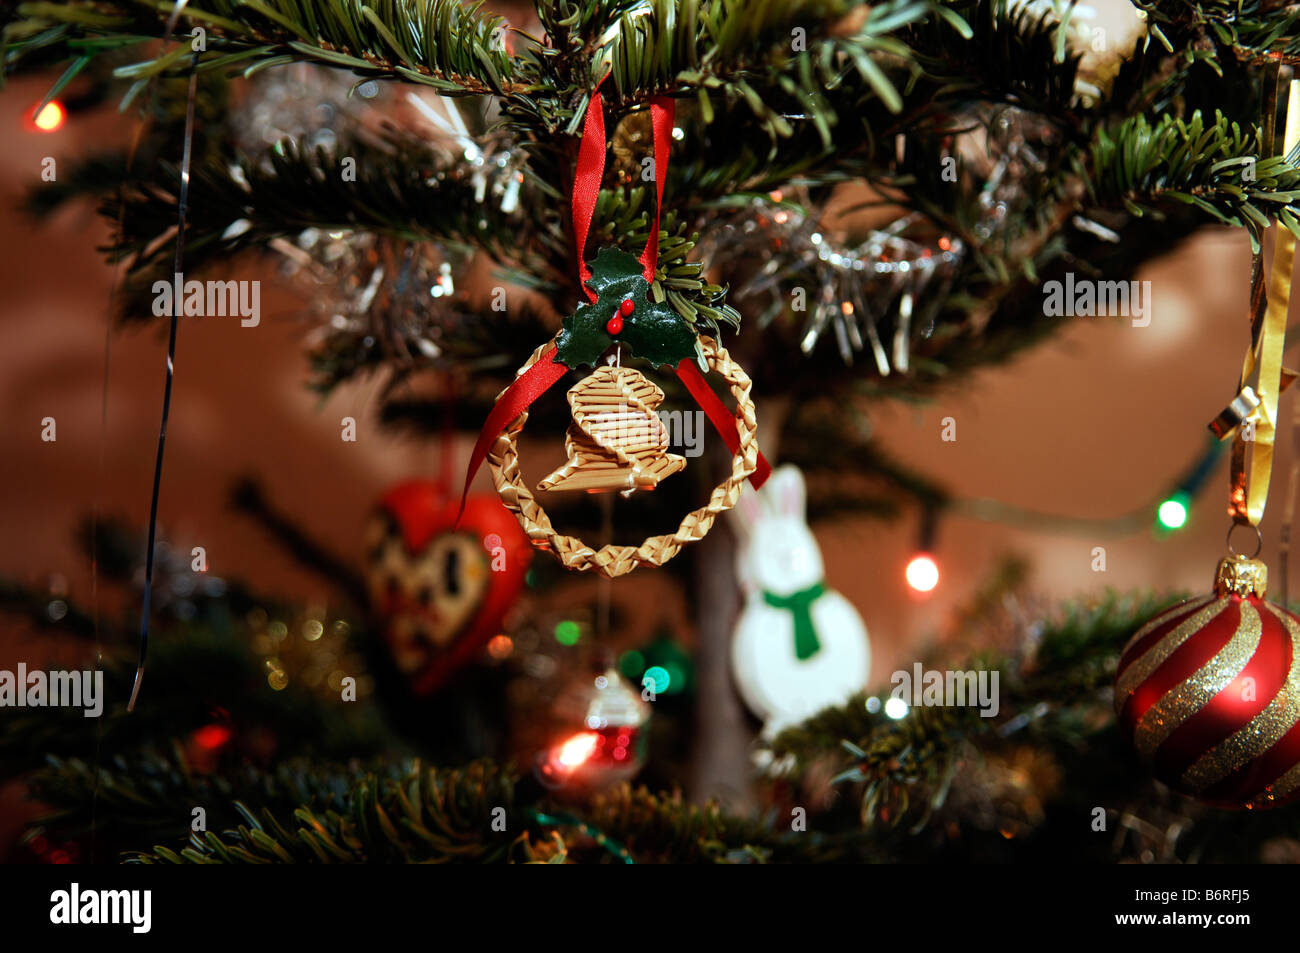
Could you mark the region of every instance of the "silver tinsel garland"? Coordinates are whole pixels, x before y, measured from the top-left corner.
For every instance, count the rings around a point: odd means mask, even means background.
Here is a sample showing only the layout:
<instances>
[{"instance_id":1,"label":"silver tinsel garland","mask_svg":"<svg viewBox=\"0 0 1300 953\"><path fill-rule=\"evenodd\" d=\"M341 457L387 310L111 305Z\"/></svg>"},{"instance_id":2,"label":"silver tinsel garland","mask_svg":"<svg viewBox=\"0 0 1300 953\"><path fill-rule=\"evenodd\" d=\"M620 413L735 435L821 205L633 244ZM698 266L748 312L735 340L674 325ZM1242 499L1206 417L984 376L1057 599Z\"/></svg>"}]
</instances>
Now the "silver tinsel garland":
<instances>
[{"instance_id":1,"label":"silver tinsel garland","mask_svg":"<svg viewBox=\"0 0 1300 953\"><path fill-rule=\"evenodd\" d=\"M763 327L783 314L806 315L800 338L801 351L809 354L828 331L834 335L839 354L847 364L868 348L880 376L910 371L912 342L932 335L935 319L971 250L960 236L937 233L933 223L917 212L904 213L885 227L875 228L851 241L834 234L818 216L805 189L792 189L755 199L719 227L707 231L699 246L703 260L726 271L742 270L754 260L765 262L737 282L732 295L765 303L757 321ZM1029 126L1030 120L1018 109L1003 108L983 117L954 142L964 174L979 184L978 215L969 237L981 244L1003 241L1011 224L1022 220L1030 200L1023 184L1025 177L1042 173L1045 167L1033 144L1051 131Z\"/></svg>"}]
</instances>

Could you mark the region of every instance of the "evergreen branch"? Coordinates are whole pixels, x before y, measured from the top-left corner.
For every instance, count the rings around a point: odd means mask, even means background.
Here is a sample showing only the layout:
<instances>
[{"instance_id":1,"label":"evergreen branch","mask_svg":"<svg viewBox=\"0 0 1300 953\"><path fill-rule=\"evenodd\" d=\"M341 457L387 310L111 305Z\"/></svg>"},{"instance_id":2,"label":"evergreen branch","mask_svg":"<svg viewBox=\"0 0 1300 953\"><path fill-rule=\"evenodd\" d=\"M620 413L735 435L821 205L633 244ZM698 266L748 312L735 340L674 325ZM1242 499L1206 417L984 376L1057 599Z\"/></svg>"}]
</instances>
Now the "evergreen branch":
<instances>
[{"instance_id":1,"label":"evergreen branch","mask_svg":"<svg viewBox=\"0 0 1300 953\"><path fill-rule=\"evenodd\" d=\"M899 103L898 92L872 56L884 53L906 58L908 50L889 35L943 9L928 0L890 0L870 7L852 36L834 36L836 21L857 6L840 0L800 0L785 4L754 4L748 0L652 0L644 16L638 10L621 18L618 35L597 59L610 72L616 89L615 106L641 101L655 90L695 92L708 104L711 92L724 91L773 125L780 134L788 134L788 124L766 107L745 79L772 69L805 79L800 93L810 97L820 88L833 88L853 71L895 110ZM796 58L801 62L798 70L788 68Z\"/></svg>"},{"instance_id":2,"label":"evergreen branch","mask_svg":"<svg viewBox=\"0 0 1300 953\"><path fill-rule=\"evenodd\" d=\"M424 401L407 401L396 396L412 373L432 368L465 376L480 394L481 403L458 396L456 430L470 430L481 425L499 391L514 378L515 371L532 350L528 343L546 339L556 332L556 322L523 305L503 311L477 310L435 316L435 320L446 318L435 357L397 358L391 340L375 335L368 328L332 330L307 354L312 372L311 388L324 395L343 382L372 373L389 372L381 396L381 422L405 426L415 432L432 435L442 432L440 409ZM551 423L562 426L568 415L557 410ZM532 418L546 420L544 410Z\"/></svg>"},{"instance_id":3,"label":"evergreen branch","mask_svg":"<svg viewBox=\"0 0 1300 953\"><path fill-rule=\"evenodd\" d=\"M942 805L958 761L982 750L998 750L1009 736L1031 724L1042 743L1062 743L1080 730L1081 720L1076 706L1099 709L1098 695L1113 679L1119 652L1132 632L1171 601L1147 595L1123 597L1112 593L1097 603L1069 606L1058 619L1043 626L1037 640L1019 654L970 660L966 670L999 671L1002 686L998 717L984 719L976 707L915 706L900 717L889 716L880 700L860 695L781 733L770 745L776 759L788 757L805 766L840 742L845 752L839 781L861 784L862 817L869 824L877 820L896 825L909 816L918 825ZM993 591L979 598L986 605L1020 578L1013 573L998 580ZM964 613L968 626L987 614L986 610Z\"/></svg>"},{"instance_id":4,"label":"evergreen branch","mask_svg":"<svg viewBox=\"0 0 1300 953\"><path fill-rule=\"evenodd\" d=\"M200 71L242 69L245 73L295 60L349 69L361 75L424 84L450 94L512 93L513 63L503 44L503 18L482 12L482 2L466 8L454 0L202 0L184 7L176 38L183 42L155 57L116 70L117 77L137 81L188 69L192 61ZM34 53L60 49L67 55L92 55L162 37L175 6L166 0L77 0L67 3L22 3L4 30L6 72L12 72ZM189 36L196 26L207 30L205 48L195 53Z\"/></svg>"},{"instance_id":5,"label":"evergreen branch","mask_svg":"<svg viewBox=\"0 0 1300 953\"><path fill-rule=\"evenodd\" d=\"M767 821L731 815L714 804L691 805L678 794L655 794L644 788L620 785L594 798L588 814L588 824L625 843L638 862L675 863L735 863L831 859L840 856L846 844L842 837L837 843L803 833L779 832Z\"/></svg>"},{"instance_id":6,"label":"evergreen branch","mask_svg":"<svg viewBox=\"0 0 1300 953\"><path fill-rule=\"evenodd\" d=\"M1025 7L1009 12L1003 0L983 0L962 4L961 28L937 16L918 18L886 39L899 45L888 57L877 57L891 83L902 89L896 98L885 98L857 71L840 71L832 81L813 66L827 57L814 51L799 55L781 68L744 77L761 109L750 108L739 94L726 101L728 108L714 111L705 95L692 121L685 121L680 194L690 194L701 207L738 193L766 193L796 179L812 184L834 183L857 175L883 185L888 179L901 186L906 173L895 156L894 140L902 137L908 162L924 162L937 182L939 171L934 148L990 112L989 106L1010 105L1042 116L1060 128L1061 138L1086 140L1088 115L1074 103L1078 56L1059 57L1054 36L1060 25L1050 14L1031 14ZM918 183L910 191L924 196L928 183ZM833 38L827 42L842 48L845 41Z\"/></svg>"},{"instance_id":7,"label":"evergreen branch","mask_svg":"<svg viewBox=\"0 0 1300 953\"><path fill-rule=\"evenodd\" d=\"M122 753L151 746L163 747L219 720L238 725L274 724L281 744L307 744L325 754L368 754L376 750L383 725L375 707L324 704L298 679L278 692L267 685L266 658L253 653L243 619L258 608L275 618L283 609L252 596L237 585L227 585L218 598L191 594L186 612L159 604L154 619L160 638L149 664L150 691L143 695L134 717L123 716L136 668L130 627L113 622L102 627L105 657L97 668L102 675L101 710L92 736L86 730L91 724L82 707L21 708L0 721L0 776L12 776L31 770L51 756L66 760L88 756L92 750ZM85 615L72 605L63 621L75 620L78 628L86 627ZM160 601L167 588L159 585Z\"/></svg>"},{"instance_id":8,"label":"evergreen branch","mask_svg":"<svg viewBox=\"0 0 1300 953\"><path fill-rule=\"evenodd\" d=\"M336 806L348 789L349 772L337 766L294 759L264 770L248 763L230 765L219 773L206 773L193 765L180 745L172 744L165 753L148 748L130 756L117 756L99 768L80 758L53 757L27 781L31 798L50 806L32 822L36 831L54 827L65 836L92 833L113 843L139 844L142 839L182 840L190 832L194 808L203 808L207 825L218 829L238 823L240 816L233 806L236 801L255 800L269 809L290 811L299 804L308 803L324 808Z\"/></svg>"},{"instance_id":9,"label":"evergreen branch","mask_svg":"<svg viewBox=\"0 0 1300 953\"><path fill-rule=\"evenodd\" d=\"M126 855L130 863L494 863L533 859L564 828L575 826L586 833L599 832L596 844L586 850L569 850L565 859L600 863L610 859L600 844L608 840L622 841L635 860L656 862L729 862L805 857L824 846L818 838L775 833L767 823L730 816L713 806L689 806L677 795L658 795L624 785L596 798L588 815L581 818L552 813L549 804L534 801L514 773L483 761L462 769L422 768L418 762L401 772L355 776L346 794L324 804L301 804L291 812L263 807L255 811L236 801L235 806L244 823L220 833L190 834L188 845L176 851L163 845Z\"/></svg>"},{"instance_id":10,"label":"evergreen branch","mask_svg":"<svg viewBox=\"0 0 1300 953\"><path fill-rule=\"evenodd\" d=\"M1069 25L1054 12L1026 4L1012 6L1005 0L957 0L944 8L960 14L967 29L959 30L946 20L928 19L909 27L899 38L913 50L921 72L910 94L909 113L927 109L940 115L962 111L974 104L1009 104L1053 120L1070 133L1082 120L1075 89L1081 55L1061 47L1061 37Z\"/></svg>"},{"instance_id":11,"label":"evergreen branch","mask_svg":"<svg viewBox=\"0 0 1300 953\"><path fill-rule=\"evenodd\" d=\"M1245 59L1260 61L1271 53L1290 59L1300 54L1300 8L1278 0L1134 0L1147 17L1152 35L1168 48L1190 47L1198 41L1213 43Z\"/></svg>"},{"instance_id":12,"label":"evergreen branch","mask_svg":"<svg viewBox=\"0 0 1300 953\"><path fill-rule=\"evenodd\" d=\"M350 139L332 151L309 151L288 140L259 162L244 156L215 157L192 172L187 240L187 264L192 270L252 248L265 248L275 239L293 236L306 229L373 231L410 240L444 240L495 250L503 257L519 236L519 223L479 200L467 169L447 158L437 159L420 145L395 138L384 140ZM168 234L179 185L178 170L166 163L151 174L142 170L119 197L109 196L101 212L115 222L122 216L127 231L108 250L112 260L127 259L133 272L164 261L168 247L160 240Z\"/></svg>"},{"instance_id":13,"label":"evergreen branch","mask_svg":"<svg viewBox=\"0 0 1300 953\"><path fill-rule=\"evenodd\" d=\"M272 863L499 862L509 859L520 833L528 830L531 818L514 800L516 778L509 772L482 762L460 769L421 768L418 762L398 776L369 773L353 778L347 793L336 806L301 804L288 814L263 807L256 814L240 803L235 804L245 823L219 834L213 831L190 835L189 845L176 852L163 845L128 855L128 863Z\"/></svg>"},{"instance_id":14,"label":"evergreen branch","mask_svg":"<svg viewBox=\"0 0 1300 953\"><path fill-rule=\"evenodd\" d=\"M1027 655L1019 678L1010 683L1009 700L1021 711L1028 711L1043 703L1068 704L1109 686L1113 680L1119 656L1128 639L1143 623L1174 603L1186 597L1185 593L1158 595L1150 592L1123 594L1109 592L1097 602L1076 602L1067 604L1043 630L1031 653Z\"/></svg>"},{"instance_id":15,"label":"evergreen branch","mask_svg":"<svg viewBox=\"0 0 1300 953\"><path fill-rule=\"evenodd\" d=\"M277 239L295 236L305 229L370 231L413 241L443 241L486 250L504 264L528 270L537 284L558 294L562 309L571 285L568 244L558 226L528 241L528 221L480 200L470 170L446 157L433 157L422 145L393 134L383 140L348 139L333 151L308 151L287 140L259 162L247 157L215 157L192 173L187 231L187 265L191 272L249 249L264 249ZM179 182L176 168L164 162L154 175L138 174L122 198L110 195L101 207L104 217L124 221L126 232L108 250L112 260L128 260L133 287L148 286L155 279L169 280L167 244ZM701 332L717 337L722 327L739 328L740 314L725 303L726 288L706 280L703 264L688 259L697 239L671 211L662 219L656 291ZM601 192L594 240L631 246L645 243L654 193L644 187L627 192ZM65 200L70 190L108 189L120 166L107 160L74 171L69 181L38 190L28 204L35 208ZM323 380L334 383L367 364L344 355L322 355ZM344 161L353 163L355 182L345 175ZM519 322L502 313L501 322ZM500 351L481 352L482 359Z\"/></svg>"},{"instance_id":16,"label":"evergreen branch","mask_svg":"<svg viewBox=\"0 0 1300 953\"><path fill-rule=\"evenodd\" d=\"M1300 170L1283 156L1259 160L1258 131L1253 127L1246 131L1217 111L1213 122L1206 124L1198 110L1188 121L1165 115L1153 123L1144 116L1136 116L1111 129L1099 128L1090 148L1088 178L1090 197L1100 205L1120 205L1132 215L1160 214L1159 206L1174 202L1189 206L1214 221L1247 229L1256 252L1271 217L1276 216L1294 233L1300 236Z\"/></svg>"},{"instance_id":17,"label":"evergreen branch","mask_svg":"<svg viewBox=\"0 0 1300 953\"><path fill-rule=\"evenodd\" d=\"M622 844L636 862L780 862L951 859L1025 860L1079 839L1044 817L1076 816L1101 803L1112 818L1156 812L1170 797L1132 779L1137 771L1109 714L1108 688L1120 648L1133 629L1166 603L1153 597L1113 597L1074 607L1035 631L1020 652L971 662L1004 674L1003 713L983 720L973 710L918 706L898 721L867 707L865 696L824 712L778 737L773 751L794 757L799 770L825 759L838 739L849 739L840 783L861 796L861 822L832 806L808 832L783 831L780 821L733 816L712 805L690 806L678 796L620 786L590 799L583 808L553 805L538 787L506 770L480 761L458 771L387 760L365 769L297 759L267 770L242 764L211 774L195 768L178 748L164 755L146 748L95 768L80 760L54 758L32 779L32 794L52 807L30 833L66 834L89 831L90 805L95 802L98 851L113 850L134 863L610 862L610 844ZM1179 800L1171 808L1183 819L1176 857L1194 859L1205 851L1249 860L1265 840L1290 834L1284 812L1270 812L1248 825ZM1023 574L1012 568L980 595L959 622L965 629L991 624ZM1105 860L1119 842L1093 836L1077 848L1092 859ZM206 811L207 831L190 832L196 806ZM1027 780L1024 771L1048 772Z\"/></svg>"}]
</instances>

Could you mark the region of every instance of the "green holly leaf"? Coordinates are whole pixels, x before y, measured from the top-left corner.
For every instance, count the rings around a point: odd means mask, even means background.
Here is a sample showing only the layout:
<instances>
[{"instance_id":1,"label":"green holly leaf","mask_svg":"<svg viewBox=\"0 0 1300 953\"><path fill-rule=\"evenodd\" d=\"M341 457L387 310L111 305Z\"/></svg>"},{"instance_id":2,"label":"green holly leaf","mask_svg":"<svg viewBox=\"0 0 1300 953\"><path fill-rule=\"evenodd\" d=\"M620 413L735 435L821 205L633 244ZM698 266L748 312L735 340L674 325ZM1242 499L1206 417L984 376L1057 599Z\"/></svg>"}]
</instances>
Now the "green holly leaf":
<instances>
[{"instance_id":1,"label":"green holly leaf","mask_svg":"<svg viewBox=\"0 0 1300 953\"><path fill-rule=\"evenodd\" d=\"M632 354L657 366L678 364L681 360L695 358L698 337L691 325L667 304L653 302L649 295L650 285L644 277L641 263L631 255L614 248L601 248L591 263L591 277L586 284L597 296L596 303L580 305L574 314L564 319L563 328L557 340L557 360L570 367L595 364L603 352L617 340L627 347ZM622 316L622 329L615 335L609 332L608 325L626 299L633 302L631 314Z\"/></svg>"}]
</instances>

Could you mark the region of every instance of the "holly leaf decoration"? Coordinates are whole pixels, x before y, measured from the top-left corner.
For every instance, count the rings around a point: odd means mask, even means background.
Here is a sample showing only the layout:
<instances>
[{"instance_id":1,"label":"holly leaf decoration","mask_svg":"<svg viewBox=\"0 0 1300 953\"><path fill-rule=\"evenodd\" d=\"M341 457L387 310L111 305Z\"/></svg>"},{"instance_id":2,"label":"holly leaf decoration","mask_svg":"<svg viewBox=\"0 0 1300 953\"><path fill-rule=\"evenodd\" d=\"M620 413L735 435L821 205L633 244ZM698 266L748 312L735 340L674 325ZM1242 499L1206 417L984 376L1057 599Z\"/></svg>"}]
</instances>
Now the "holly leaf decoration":
<instances>
[{"instance_id":1,"label":"holly leaf decoration","mask_svg":"<svg viewBox=\"0 0 1300 953\"><path fill-rule=\"evenodd\" d=\"M598 296L596 302L579 306L573 315L565 318L557 342L557 360L570 367L595 364L605 350L617 341L623 344L636 356L657 366L674 365L685 359L693 359L697 351L697 335L692 326L666 303L654 303L649 296L650 284L644 277L642 263L630 254L611 247L601 248L590 265L591 276L586 285Z\"/></svg>"}]
</instances>

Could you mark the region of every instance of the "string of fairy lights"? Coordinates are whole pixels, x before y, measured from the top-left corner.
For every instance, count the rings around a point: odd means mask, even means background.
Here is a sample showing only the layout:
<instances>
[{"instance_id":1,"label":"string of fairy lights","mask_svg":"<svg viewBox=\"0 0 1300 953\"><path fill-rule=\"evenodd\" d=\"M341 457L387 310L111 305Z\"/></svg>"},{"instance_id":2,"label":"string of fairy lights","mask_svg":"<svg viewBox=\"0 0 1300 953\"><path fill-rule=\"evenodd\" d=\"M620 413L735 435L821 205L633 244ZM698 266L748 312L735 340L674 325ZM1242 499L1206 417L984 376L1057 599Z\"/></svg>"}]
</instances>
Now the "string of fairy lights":
<instances>
[{"instance_id":1,"label":"string of fairy lights","mask_svg":"<svg viewBox=\"0 0 1300 953\"><path fill-rule=\"evenodd\" d=\"M1150 529L1164 536L1183 529L1188 525L1194 500L1213 472L1227 445L1212 437L1207 444L1187 466L1173 486L1130 510L1117 516L1092 518L1045 513L991 498L951 499L942 506L943 513L1051 533L1102 536L1132 535ZM910 588L917 593L928 593L936 588L940 580L939 564L934 556L939 508L929 508L923 512L917 549L906 565L904 574Z\"/></svg>"}]
</instances>

